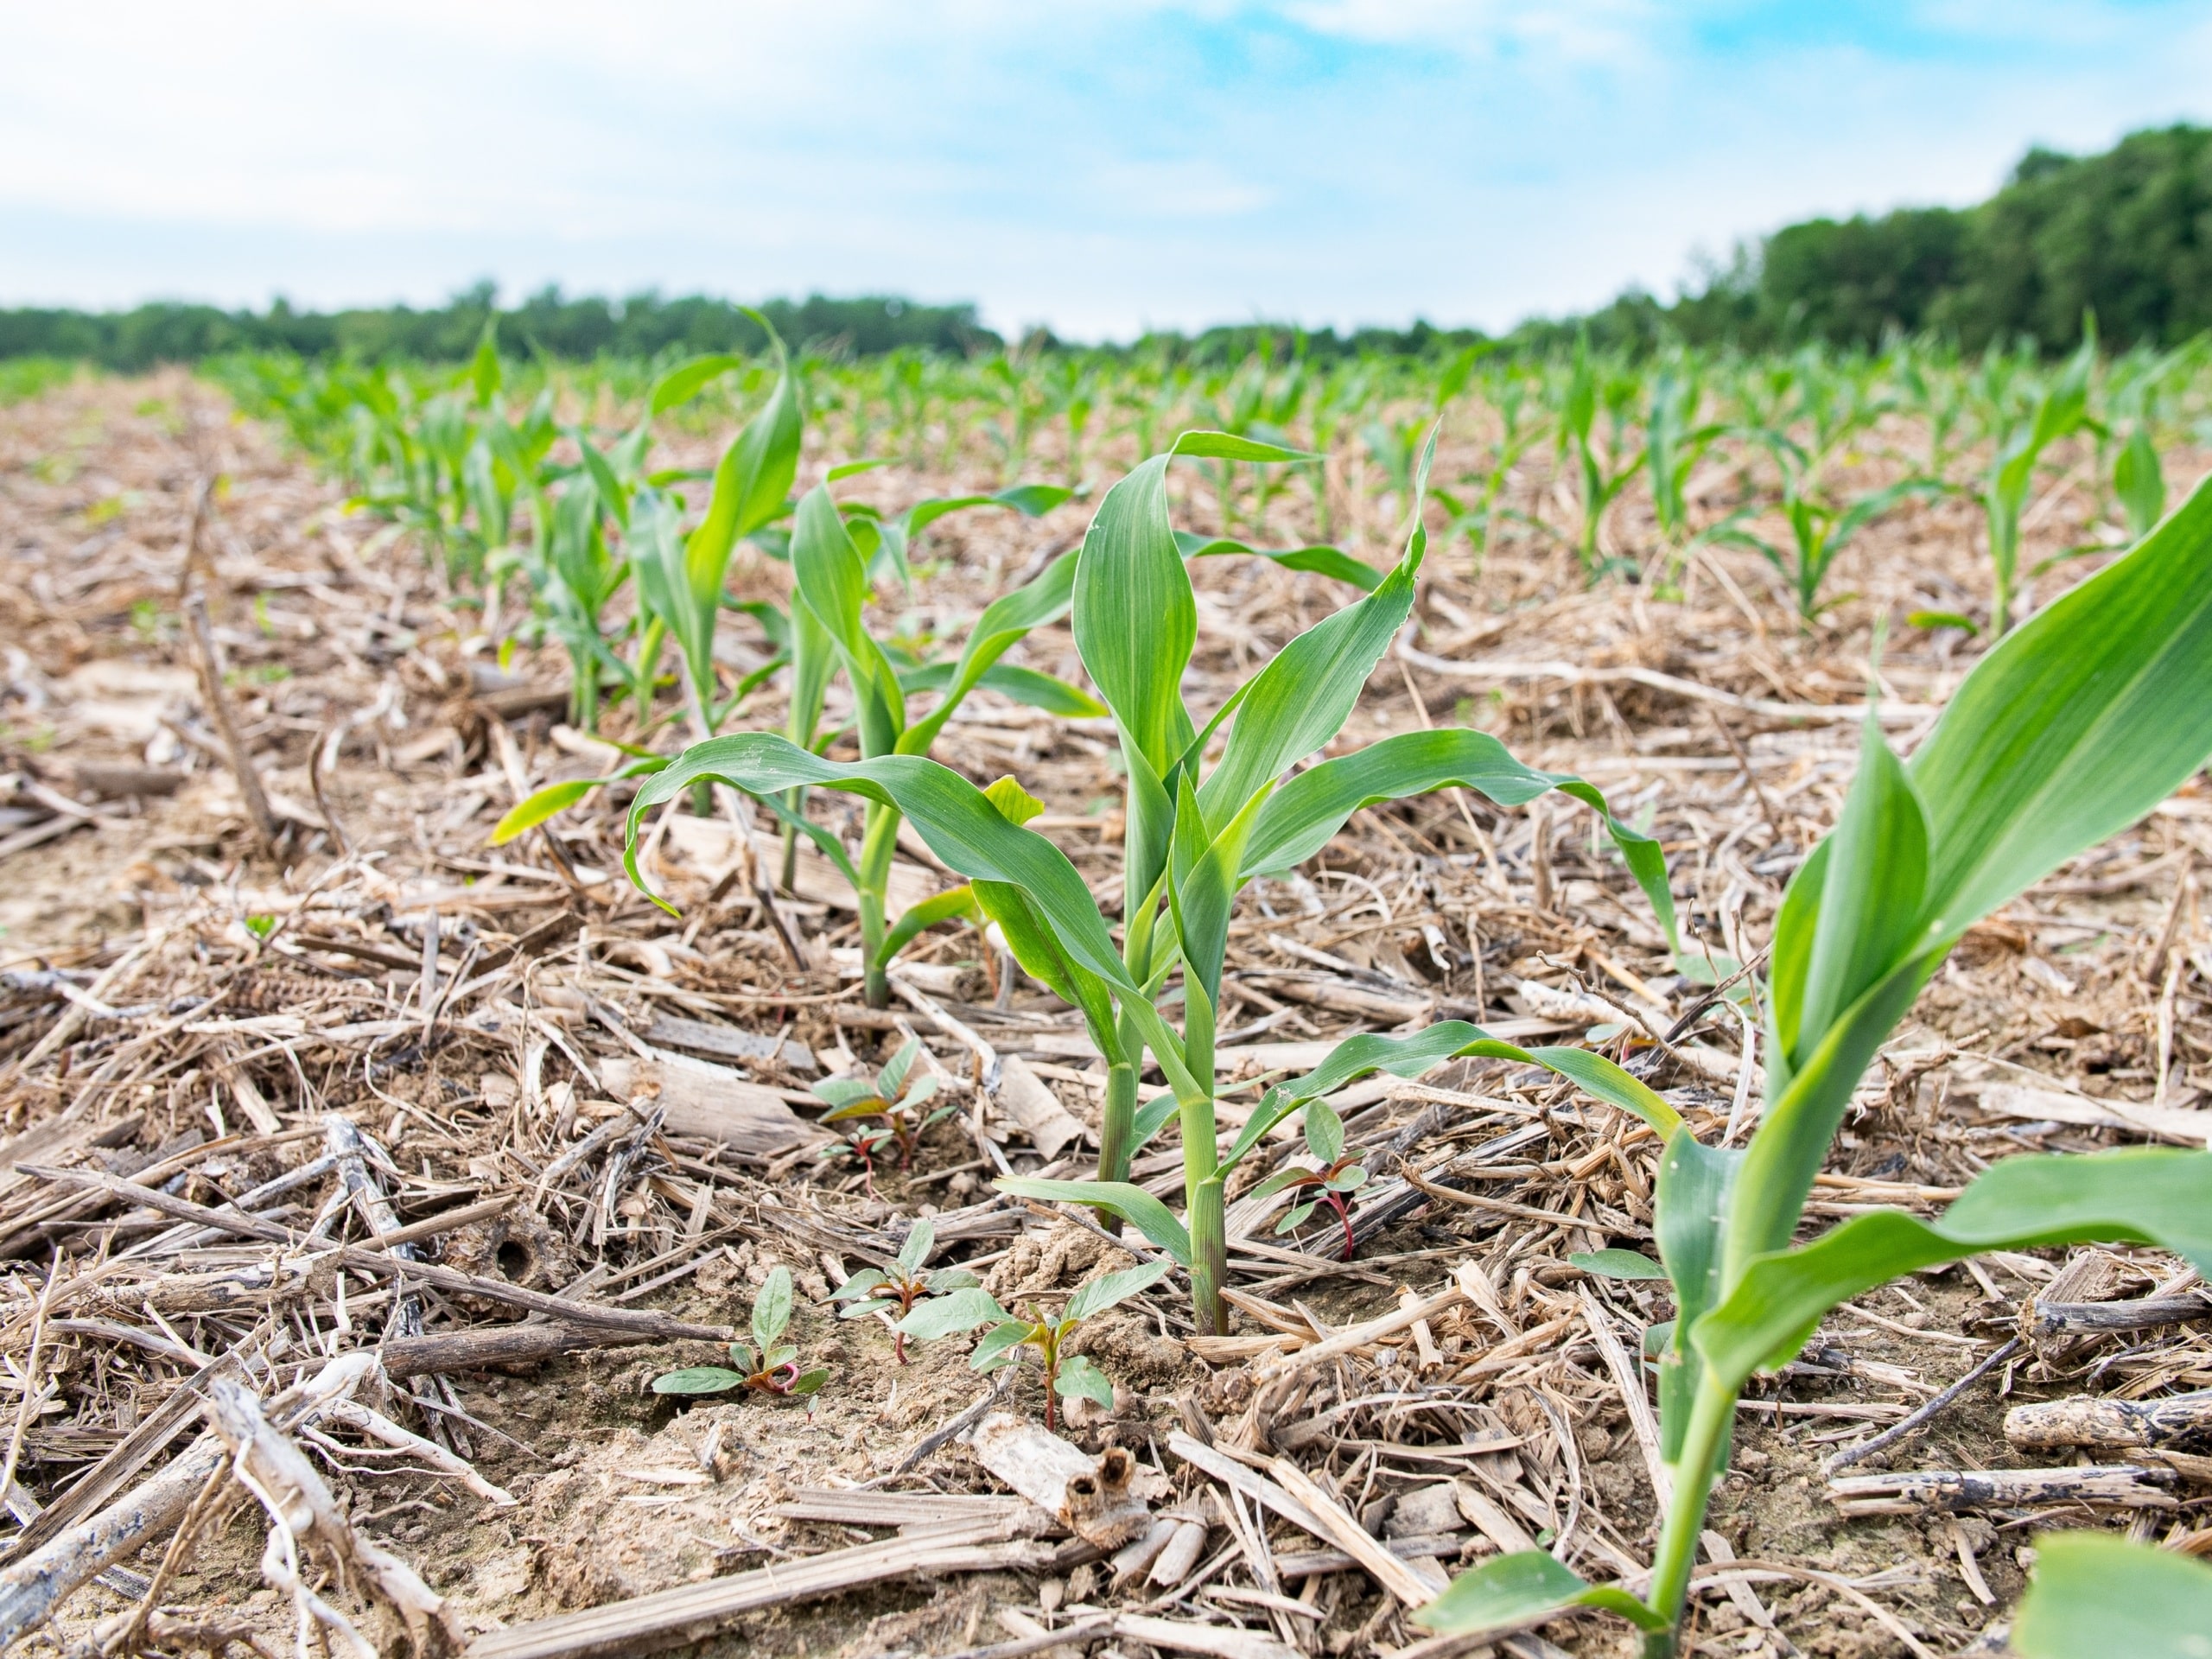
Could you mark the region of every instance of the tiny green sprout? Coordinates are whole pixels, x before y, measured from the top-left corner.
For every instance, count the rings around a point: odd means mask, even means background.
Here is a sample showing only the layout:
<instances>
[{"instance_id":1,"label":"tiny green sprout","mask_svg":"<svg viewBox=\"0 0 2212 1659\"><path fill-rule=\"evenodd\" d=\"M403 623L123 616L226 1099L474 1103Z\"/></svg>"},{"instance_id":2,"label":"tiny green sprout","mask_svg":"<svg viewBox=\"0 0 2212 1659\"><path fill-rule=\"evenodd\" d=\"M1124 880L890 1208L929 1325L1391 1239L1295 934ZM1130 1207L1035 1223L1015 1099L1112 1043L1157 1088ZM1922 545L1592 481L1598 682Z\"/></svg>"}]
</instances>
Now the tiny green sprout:
<instances>
[{"instance_id":1,"label":"tiny green sprout","mask_svg":"<svg viewBox=\"0 0 2212 1659\"><path fill-rule=\"evenodd\" d=\"M818 1121L830 1125L880 1118L885 1128L860 1155L872 1169L871 1154L887 1138L899 1147L901 1170L911 1169L913 1154L922 1134L931 1125L950 1114L954 1109L950 1103L918 1116L921 1107L936 1094L938 1080L933 1072L913 1073L913 1065L922 1049L918 1039L911 1039L877 1072L873 1083L862 1076L830 1078L813 1085L813 1092L834 1108Z\"/></svg>"},{"instance_id":2,"label":"tiny green sprout","mask_svg":"<svg viewBox=\"0 0 2212 1659\"><path fill-rule=\"evenodd\" d=\"M1057 1398L1081 1396L1110 1408L1113 1398L1111 1382L1084 1356L1065 1351L1083 1321L1141 1292L1166 1275L1172 1263L1161 1257L1147 1265L1106 1274L1086 1283L1072 1294L1057 1317L1046 1315L1033 1302L1022 1317L1010 1314L981 1287L961 1289L925 1301L900 1320L899 1328L906 1334L925 1339L988 1325L970 1358L971 1367L984 1373L1018 1363L1023 1348L1035 1349L1043 1370L1046 1429L1057 1430Z\"/></svg>"},{"instance_id":3,"label":"tiny green sprout","mask_svg":"<svg viewBox=\"0 0 2212 1659\"><path fill-rule=\"evenodd\" d=\"M663 1395L704 1395L741 1389L779 1399L810 1396L822 1388L830 1375L826 1368L801 1371L797 1348L783 1341L792 1308L793 1291L791 1270L779 1264L766 1276L751 1312L751 1342L734 1340L728 1346L734 1367L704 1366L684 1368L655 1378L652 1390Z\"/></svg>"},{"instance_id":4,"label":"tiny green sprout","mask_svg":"<svg viewBox=\"0 0 2212 1659\"><path fill-rule=\"evenodd\" d=\"M849 1122L835 1124L832 1131L837 1138L821 1146L817 1156L825 1163L842 1159L860 1165L866 1189L873 1197L873 1179L875 1155L892 1138L890 1130L880 1125Z\"/></svg>"},{"instance_id":5,"label":"tiny green sprout","mask_svg":"<svg viewBox=\"0 0 2212 1659\"><path fill-rule=\"evenodd\" d=\"M1367 1171L1344 1150L1344 1127L1338 1114L1322 1099L1309 1101L1304 1110L1304 1134L1308 1148L1321 1166L1316 1170L1294 1164L1262 1180L1249 1196L1256 1199L1292 1189L1301 1198L1277 1224L1277 1234L1290 1234L1304 1225L1319 1205L1325 1203L1335 1211L1344 1235L1343 1261L1351 1261L1356 1246L1351 1222L1357 1189L1367 1180Z\"/></svg>"},{"instance_id":6,"label":"tiny green sprout","mask_svg":"<svg viewBox=\"0 0 2212 1659\"><path fill-rule=\"evenodd\" d=\"M258 940L265 942L275 933L279 918L272 914L249 914L245 919L245 927Z\"/></svg>"},{"instance_id":7,"label":"tiny green sprout","mask_svg":"<svg viewBox=\"0 0 2212 1659\"><path fill-rule=\"evenodd\" d=\"M902 1365L907 1363L906 1349L906 1332L899 1324L925 1299L977 1287L981 1282L972 1272L961 1268L925 1269L925 1264L935 1244L933 1227L927 1220L916 1221L892 1266L886 1269L868 1268L854 1274L833 1293L831 1300L849 1304L839 1313L843 1319L880 1314L893 1321L896 1360Z\"/></svg>"}]
</instances>

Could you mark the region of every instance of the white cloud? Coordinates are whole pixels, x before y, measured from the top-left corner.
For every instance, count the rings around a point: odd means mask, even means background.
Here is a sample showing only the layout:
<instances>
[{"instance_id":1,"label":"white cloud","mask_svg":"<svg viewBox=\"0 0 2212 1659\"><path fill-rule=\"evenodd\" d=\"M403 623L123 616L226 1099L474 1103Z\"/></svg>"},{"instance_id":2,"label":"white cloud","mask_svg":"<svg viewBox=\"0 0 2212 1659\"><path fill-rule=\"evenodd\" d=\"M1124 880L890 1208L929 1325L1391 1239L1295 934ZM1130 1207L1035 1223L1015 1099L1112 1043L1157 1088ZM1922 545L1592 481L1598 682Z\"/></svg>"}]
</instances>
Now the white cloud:
<instances>
[{"instance_id":1,"label":"white cloud","mask_svg":"<svg viewBox=\"0 0 2212 1659\"><path fill-rule=\"evenodd\" d=\"M256 302L279 288L306 302L434 299L488 270L514 291L556 279L572 290L893 291L976 299L1002 327L1045 320L1075 335L1263 315L1346 323L1431 318L1493 325L1601 302L1631 279L1669 293L1690 258L1802 214L1980 196L2032 139L2090 148L2131 127L2212 107L2212 17L2054 0L1929 0L1873 32L1843 15L1637 0L1287 0L1279 4L950 0L603 3L597 0L329 0L313 7L245 0L183 8L85 1L14 13L0 67L0 302L197 294Z\"/></svg>"}]
</instances>

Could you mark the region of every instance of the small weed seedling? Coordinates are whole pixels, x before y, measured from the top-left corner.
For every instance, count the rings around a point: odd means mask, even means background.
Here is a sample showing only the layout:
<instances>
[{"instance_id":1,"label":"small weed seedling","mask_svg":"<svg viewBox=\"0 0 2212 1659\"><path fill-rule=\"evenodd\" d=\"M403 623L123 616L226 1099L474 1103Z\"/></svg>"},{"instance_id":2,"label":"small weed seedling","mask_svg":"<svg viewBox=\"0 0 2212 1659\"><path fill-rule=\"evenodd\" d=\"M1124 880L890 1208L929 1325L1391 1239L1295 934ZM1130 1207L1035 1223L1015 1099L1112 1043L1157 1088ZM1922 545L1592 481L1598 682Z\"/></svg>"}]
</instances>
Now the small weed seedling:
<instances>
[{"instance_id":1,"label":"small weed seedling","mask_svg":"<svg viewBox=\"0 0 2212 1659\"><path fill-rule=\"evenodd\" d=\"M839 1124L880 1118L884 1128L855 1154L872 1170L872 1154L887 1140L899 1148L901 1171L909 1169L922 1133L955 1109L949 1103L921 1116L921 1109L936 1094L938 1080L933 1072L913 1073L913 1065L922 1048L918 1039L910 1039L877 1073L873 1082L862 1077L832 1078L813 1084L813 1092L834 1108L819 1121L824 1124Z\"/></svg>"},{"instance_id":2,"label":"small weed seedling","mask_svg":"<svg viewBox=\"0 0 2212 1659\"><path fill-rule=\"evenodd\" d=\"M978 1287L981 1281L965 1268L926 1269L924 1265L934 1245L934 1229L927 1220L916 1221L892 1266L887 1269L867 1268L851 1276L833 1293L832 1300L846 1303L839 1316L844 1319L881 1314L893 1321L897 1363L906 1364L906 1343L908 1332L898 1324L928 1298Z\"/></svg>"},{"instance_id":3,"label":"small weed seedling","mask_svg":"<svg viewBox=\"0 0 2212 1659\"><path fill-rule=\"evenodd\" d=\"M1034 1349L1042 1365L1047 1430L1057 1430L1057 1398L1079 1396L1109 1408L1113 1399L1111 1382L1085 1356L1067 1354L1066 1346L1083 1322L1150 1287L1169 1272L1170 1262L1160 1258L1147 1265L1103 1275L1082 1286L1071 1296L1057 1318L1042 1313L1033 1302L1024 1316L1011 1315L987 1292L977 1287L926 1301L899 1322L904 1334L927 1339L989 1325L970 1359L974 1370L986 1372L1018 1363L1022 1349Z\"/></svg>"},{"instance_id":4,"label":"small weed seedling","mask_svg":"<svg viewBox=\"0 0 2212 1659\"><path fill-rule=\"evenodd\" d=\"M1317 1170L1293 1165L1266 1179L1247 1196L1257 1199L1287 1190L1296 1190L1300 1198L1276 1225L1278 1235L1293 1233L1305 1224L1323 1202L1333 1210L1344 1231L1343 1261L1352 1261L1355 1244L1351 1222L1356 1192L1367 1179L1367 1171L1344 1150L1344 1127L1340 1117L1325 1101L1316 1099L1306 1103L1302 1119L1306 1146L1320 1166Z\"/></svg>"},{"instance_id":5,"label":"small weed seedling","mask_svg":"<svg viewBox=\"0 0 2212 1659\"><path fill-rule=\"evenodd\" d=\"M751 1314L752 1341L736 1340L728 1346L734 1369L720 1366L690 1367L656 1377L652 1390L663 1395L696 1395L720 1394L739 1389L778 1399L810 1396L822 1388L830 1375L826 1368L801 1371L796 1347L783 1342L792 1307L793 1290L790 1270L780 1264L770 1272L756 1299Z\"/></svg>"}]
</instances>

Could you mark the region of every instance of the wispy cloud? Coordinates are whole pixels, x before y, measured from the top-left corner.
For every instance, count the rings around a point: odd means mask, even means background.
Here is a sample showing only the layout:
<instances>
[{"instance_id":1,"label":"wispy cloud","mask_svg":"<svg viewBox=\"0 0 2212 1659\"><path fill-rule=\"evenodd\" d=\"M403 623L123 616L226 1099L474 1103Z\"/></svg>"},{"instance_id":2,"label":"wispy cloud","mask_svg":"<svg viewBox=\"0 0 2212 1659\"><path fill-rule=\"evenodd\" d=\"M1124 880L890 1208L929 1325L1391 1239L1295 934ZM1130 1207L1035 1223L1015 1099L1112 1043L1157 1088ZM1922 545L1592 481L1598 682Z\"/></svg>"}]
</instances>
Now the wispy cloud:
<instances>
[{"instance_id":1,"label":"wispy cloud","mask_svg":"<svg viewBox=\"0 0 2212 1659\"><path fill-rule=\"evenodd\" d=\"M1044 320L1078 336L1262 315L1345 323L1430 318L1491 325L1599 302L1630 280L1669 289L1692 257L1802 213L1974 198L2032 141L2090 147L2147 122L2212 114L2212 18L2165 0L1925 0L1897 9L1812 8L1777 0L823 0L803 9L758 1L331 0L314 7L246 0L191 8L83 0L13 13L0 65L0 298L117 302L162 293L240 302L432 300L483 274L521 289L893 291L976 299L1001 327Z\"/></svg>"}]
</instances>

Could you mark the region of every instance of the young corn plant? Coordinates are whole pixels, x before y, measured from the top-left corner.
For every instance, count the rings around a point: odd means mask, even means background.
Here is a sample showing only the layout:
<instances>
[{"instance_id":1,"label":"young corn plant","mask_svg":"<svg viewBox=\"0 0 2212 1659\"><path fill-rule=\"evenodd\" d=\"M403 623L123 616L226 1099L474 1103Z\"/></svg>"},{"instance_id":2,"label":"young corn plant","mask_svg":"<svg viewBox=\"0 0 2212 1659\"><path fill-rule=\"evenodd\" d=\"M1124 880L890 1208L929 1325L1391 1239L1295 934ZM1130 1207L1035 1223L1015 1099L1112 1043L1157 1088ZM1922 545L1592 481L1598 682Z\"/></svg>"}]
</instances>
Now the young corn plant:
<instances>
[{"instance_id":1,"label":"young corn plant","mask_svg":"<svg viewBox=\"0 0 2212 1659\"><path fill-rule=\"evenodd\" d=\"M1559 453L1573 452L1580 478L1580 523L1575 547L1586 577L1594 583L1608 568L1599 549L1599 533L1606 510L1636 475L1644 459L1642 450L1629 453L1627 434L1630 410L1641 385L1634 373L1609 371L1592 362L1586 337L1578 340L1563 388L1556 431ZM1599 436L1600 411L1605 415L1603 437Z\"/></svg>"},{"instance_id":2,"label":"young corn plant","mask_svg":"<svg viewBox=\"0 0 2212 1659\"><path fill-rule=\"evenodd\" d=\"M1842 602L1846 595L1823 599L1821 592L1834 561L1857 536L1910 498L1942 494L1942 486L1926 480L1907 478L1836 505L1808 492L1808 472L1784 459L1782 511L1790 535L1787 545L1735 525L1715 526L1706 539L1748 548L1762 554L1789 584L1802 626L1808 629L1825 610Z\"/></svg>"},{"instance_id":3,"label":"young corn plant","mask_svg":"<svg viewBox=\"0 0 2212 1659\"><path fill-rule=\"evenodd\" d=\"M760 795L804 785L842 789L908 817L939 859L961 875L1024 969L1079 1010L1109 1069L1096 1181L1001 1183L1011 1193L1092 1205L1127 1220L1187 1269L1202 1329L1225 1329L1224 1181L1264 1132L1300 1105L1334 1089L1331 1068L1372 1052L1365 1069L1433 1047L1435 1039L1352 1039L1299 1090L1279 1086L1224 1154L1217 1139L1215 1036L1230 912L1238 889L1259 876L1288 871L1318 852L1361 806L1459 785L1512 806L1557 788L1597 810L1672 938L1673 912L1659 843L1614 819L1586 781L1523 767L1489 734L1450 728L1407 733L1287 774L1337 739L1369 677L1409 616L1427 538L1417 516L1402 558L1369 594L1303 632L1198 725L1179 689L1197 634L1196 598L1167 508L1166 470L1178 456L1275 464L1297 454L1224 434L1198 432L1144 463L1105 495L1078 554L1072 588L1073 626L1080 658L1116 721L1127 779L1122 941L1117 945L1082 878L1056 845L1020 825L1035 803L1003 780L990 794L911 751L835 763L766 734L739 734L694 747L642 786L631 810L629 869L644 812L698 779L720 779ZM1184 1217L1126 1179L1133 1153L1172 1118L1179 1121L1185 1166ZM1594 1078L1663 1112L1665 1104L1617 1067L1578 1051L1502 1051ZM1149 1049L1170 1090L1138 1112L1138 1073ZM1180 969L1181 1030L1170 1025L1170 977ZM1486 1038L1461 1026L1459 1044Z\"/></svg>"},{"instance_id":4,"label":"young corn plant","mask_svg":"<svg viewBox=\"0 0 2212 1659\"><path fill-rule=\"evenodd\" d=\"M1655 1230L1677 1306L1671 1326L1655 1330L1666 1485L1663 1526L1647 1586L1590 1585L1542 1551L1508 1555L1463 1576L1416 1618L1438 1631L1469 1632L1579 1605L1618 1611L1643 1629L1647 1659L1671 1659L1710 1488L1726 1463L1738 1393L1751 1376L1789 1363L1836 1305L1903 1274L1980 1252L2108 1240L2175 1249L2202 1271L2212 1265L2212 1154L2139 1147L2087 1155L2016 1155L1988 1168L1932 1224L1896 1210L1865 1212L1802 1245L1794 1243L1813 1184L1864 1071L1966 929L2048 872L2140 818L2200 766L2212 749L2212 488L2203 488L2137 550L2050 605L1980 659L1909 765L1893 756L1870 720L1857 775L1837 824L1793 877L1776 919L1766 1000L1765 1109L1742 1152L1706 1145L1679 1124L1646 1117L1667 1138L1657 1180Z\"/></svg>"},{"instance_id":5,"label":"young corn plant","mask_svg":"<svg viewBox=\"0 0 2212 1659\"><path fill-rule=\"evenodd\" d=\"M1109 1408L1113 1403L1112 1382L1086 1356L1067 1353L1066 1346L1083 1322L1143 1291L1167 1274L1171 1263L1158 1260L1145 1265L1101 1276L1084 1284L1071 1295L1057 1316L1044 1312L1033 1302L1020 1316L1010 1314L982 1288L963 1289L925 1303L900 1321L901 1332L924 1340L989 1325L970 1357L973 1369L985 1373L1018 1363L1024 1350L1033 1350L1041 1366L1047 1430L1057 1430L1057 1401L1081 1396Z\"/></svg>"},{"instance_id":6,"label":"young corn plant","mask_svg":"<svg viewBox=\"0 0 2212 1659\"><path fill-rule=\"evenodd\" d=\"M690 1367L659 1376L652 1385L653 1392L664 1395L703 1395L741 1390L773 1399L804 1398L819 1391L830 1376L828 1369L800 1370L798 1348L784 1341L793 1305L793 1285L789 1268L779 1265L770 1271L754 1301L750 1318L751 1341L735 1340L728 1345L734 1368L720 1366Z\"/></svg>"},{"instance_id":7,"label":"young corn plant","mask_svg":"<svg viewBox=\"0 0 2212 1659\"><path fill-rule=\"evenodd\" d=\"M1996 444L1982 493L1993 582L1990 634L1999 637L2010 627L2021 537L2021 523L2040 459L2050 444L2081 429L2088 421L2089 384L2095 360L2095 341L2093 329L2086 334L2081 349L2041 390L2025 415L2007 413L2005 402L1993 401L1990 416Z\"/></svg>"},{"instance_id":8,"label":"young corn plant","mask_svg":"<svg viewBox=\"0 0 2212 1659\"><path fill-rule=\"evenodd\" d=\"M831 673L842 668L853 695L855 727L863 760L925 753L964 700L979 685L1058 715L1079 716L1105 713L1086 692L1042 671L1000 661L1029 632L1067 613L1075 575L1075 557L1063 554L1030 582L994 601L976 619L957 658L940 663L901 664L867 626L862 612L872 593L866 556L824 483L801 499L789 548L793 573L794 695L787 741L808 753L827 746L819 717ZM830 829L807 819L798 794L754 791L794 833L808 836L852 885L859 907L865 993L872 1007L887 1006L889 963L923 928L976 912L972 893L960 886L918 904L894 920L887 912L893 856L902 816L895 804L870 801L856 858ZM908 692L934 692L937 699L926 715L910 720ZM976 497L962 505L996 500ZM879 535L881 524L862 521Z\"/></svg>"},{"instance_id":9,"label":"young corn plant","mask_svg":"<svg viewBox=\"0 0 2212 1659\"><path fill-rule=\"evenodd\" d=\"M896 1363L907 1363L906 1344L909 1333L899 1323L929 1299L979 1287L981 1282L973 1273L963 1268L928 1269L925 1265L935 1244L933 1225L925 1219L915 1222L892 1265L887 1268L866 1268L852 1275L832 1294L832 1300L845 1303L839 1314L842 1319L880 1315L893 1325Z\"/></svg>"},{"instance_id":10,"label":"young corn plant","mask_svg":"<svg viewBox=\"0 0 2212 1659\"><path fill-rule=\"evenodd\" d=\"M773 329L756 316L769 335L779 371L768 402L742 428L716 465L704 518L687 537L680 530L680 507L658 486L673 481L664 475L640 478L652 420L689 400L736 363L725 356L697 358L660 378L651 391L645 416L607 454L579 437L585 469L551 510L549 556L556 627L562 616L580 682L588 676L594 707L601 664L616 658L600 630L597 614L622 578L608 570L603 515L626 538L626 566L643 605L634 660L626 667L643 720L648 716L661 652L671 633L678 640L689 720L700 738L709 736L790 656L785 650L746 677L724 698L712 661L728 563L739 540L760 534L786 513L803 435L803 418L787 357ZM495 825L489 840L497 846L522 836L607 785L658 772L667 763L662 756L635 750L629 763L602 777L558 781L520 799ZM772 637L789 637L782 614L767 607L760 618Z\"/></svg>"}]
</instances>

